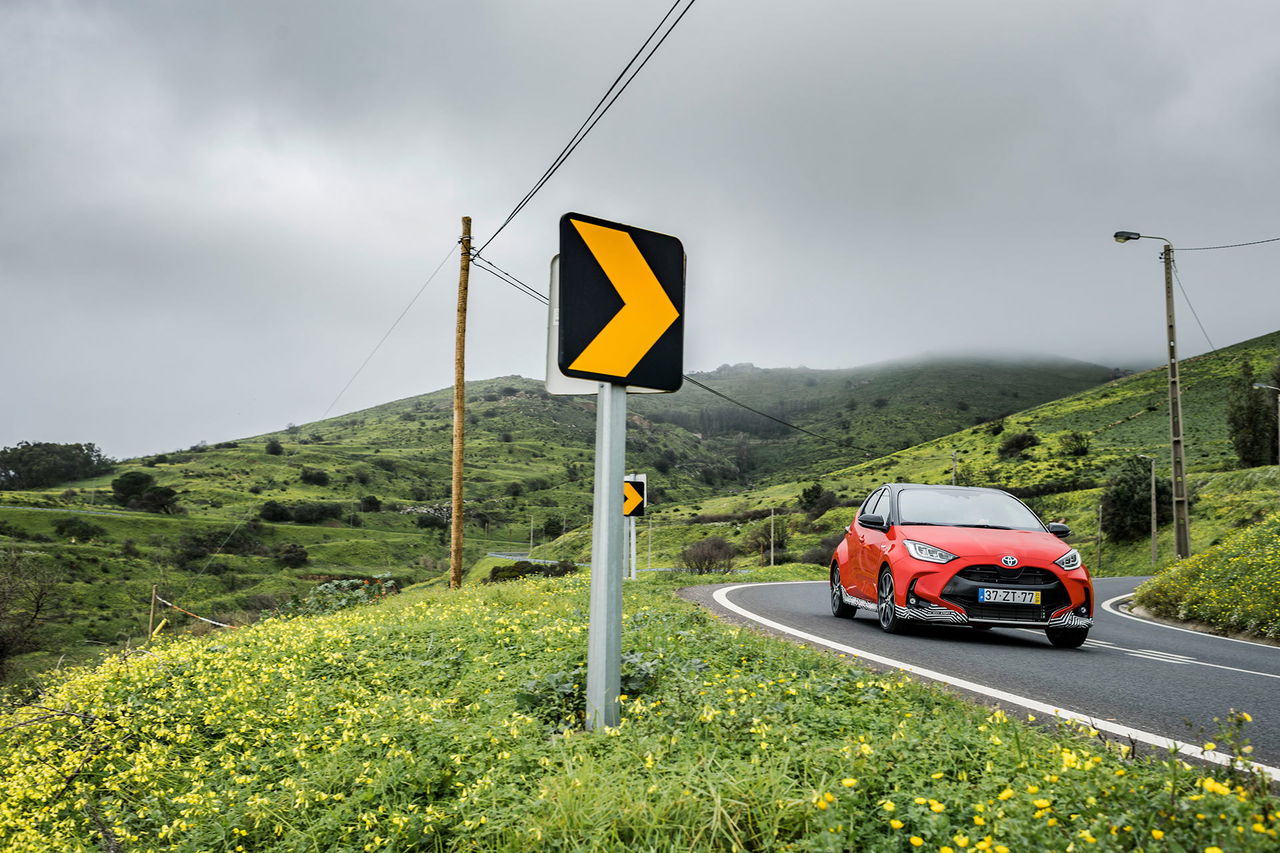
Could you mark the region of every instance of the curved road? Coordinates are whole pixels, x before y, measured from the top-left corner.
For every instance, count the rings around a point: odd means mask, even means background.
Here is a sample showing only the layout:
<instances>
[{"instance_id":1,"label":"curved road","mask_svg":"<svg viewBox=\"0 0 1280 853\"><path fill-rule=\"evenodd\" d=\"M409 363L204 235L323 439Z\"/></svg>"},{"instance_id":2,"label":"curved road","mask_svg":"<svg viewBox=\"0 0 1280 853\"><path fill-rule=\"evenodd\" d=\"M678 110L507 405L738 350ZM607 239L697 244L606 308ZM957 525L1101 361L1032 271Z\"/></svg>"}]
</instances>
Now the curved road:
<instances>
[{"instance_id":1,"label":"curved road","mask_svg":"<svg viewBox=\"0 0 1280 853\"><path fill-rule=\"evenodd\" d=\"M1245 733L1254 747L1253 759L1276 781L1280 775L1280 647L1222 638L1138 619L1115 608L1144 578L1095 578L1095 588L1100 607L1089 639L1080 650L1053 649L1041 630L1001 628L981 632L967 627L915 626L905 636L882 633L873 613L860 610L852 620L832 618L826 581L727 585L687 590L691 596L718 611L788 637L862 658L863 663L904 669L920 677L943 682L1002 705L1087 720L1096 729L1157 748L1176 743L1185 755L1222 763L1229 757L1201 750L1206 741L1218 740L1212 718L1225 718L1230 708L1249 712L1253 719Z\"/></svg>"}]
</instances>

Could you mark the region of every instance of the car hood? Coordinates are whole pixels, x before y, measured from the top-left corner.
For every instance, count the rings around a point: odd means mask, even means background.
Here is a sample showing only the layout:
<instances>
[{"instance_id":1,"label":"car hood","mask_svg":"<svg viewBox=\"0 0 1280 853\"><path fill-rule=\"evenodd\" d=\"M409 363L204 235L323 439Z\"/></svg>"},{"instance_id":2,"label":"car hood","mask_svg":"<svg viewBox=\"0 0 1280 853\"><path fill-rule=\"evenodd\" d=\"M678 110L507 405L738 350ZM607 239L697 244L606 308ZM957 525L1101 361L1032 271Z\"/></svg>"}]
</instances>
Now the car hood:
<instances>
[{"instance_id":1,"label":"car hood","mask_svg":"<svg viewBox=\"0 0 1280 853\"><path fill-rule=\"evenodd\" d=\"M1073 547L1056 536L1047 532L959 527L902 525L897 528L901 538L915 540L944 549L960 557L979 559L998 564L1003 556L1017 556L1020 565L1033 564L1048 566L1068 552Z\"/></svg>"}]
</instances>

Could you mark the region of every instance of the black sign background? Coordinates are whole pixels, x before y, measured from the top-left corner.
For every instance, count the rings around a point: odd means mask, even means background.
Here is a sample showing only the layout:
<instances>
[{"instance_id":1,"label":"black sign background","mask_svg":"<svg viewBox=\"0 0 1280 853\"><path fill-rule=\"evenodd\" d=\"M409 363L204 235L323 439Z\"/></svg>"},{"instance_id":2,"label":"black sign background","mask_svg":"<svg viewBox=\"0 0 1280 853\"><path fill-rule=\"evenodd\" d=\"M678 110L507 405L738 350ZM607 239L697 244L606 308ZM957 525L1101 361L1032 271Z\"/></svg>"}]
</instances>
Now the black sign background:
<instances>
[{"instance_id":1,"label":"black sign background","mask_svg":"<svg viewBox=\"0 0 1280 853\"><path fill-rule=\"evenodd\" d=\"M678 238L577 213L567 213L560 218L560 268L558 365L563 375L672 392L680 389L683 379L683 357L685 258L682 244ZM568 368L623 307L622 299L570 219L623 231L629 234L674 306L679 316L626 376L614 376Z\"/></svg>"}]
</instances>

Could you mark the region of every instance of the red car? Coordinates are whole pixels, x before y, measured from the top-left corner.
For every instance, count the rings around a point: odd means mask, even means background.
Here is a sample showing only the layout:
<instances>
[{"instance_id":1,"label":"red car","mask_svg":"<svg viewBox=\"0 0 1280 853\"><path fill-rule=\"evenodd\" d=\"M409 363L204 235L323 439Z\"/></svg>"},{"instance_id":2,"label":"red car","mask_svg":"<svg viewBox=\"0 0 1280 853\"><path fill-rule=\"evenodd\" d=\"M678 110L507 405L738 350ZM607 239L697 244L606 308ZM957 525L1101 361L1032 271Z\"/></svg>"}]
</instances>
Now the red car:
<instances>
[{"instance_id":1,"label":"red car","mask_svg":"<svg viewBox=\"0 0 1280 853\"><path fill-rule=\"evenodd\" d=\"M1043 628L1053 646L1073 649L1084 643L1093 621L1094 596L1092 582L1079 552L1062 540L1071 533L1065 524L1044 525L1034 512L1012 495L995 489L898 483L881 486L866 499L831 558L830 586L832 614L851 618L859 607L876 612L882 630L896 634L907 621L969 626L980 629L999 626Z\"/></svg>"}]
</instances>

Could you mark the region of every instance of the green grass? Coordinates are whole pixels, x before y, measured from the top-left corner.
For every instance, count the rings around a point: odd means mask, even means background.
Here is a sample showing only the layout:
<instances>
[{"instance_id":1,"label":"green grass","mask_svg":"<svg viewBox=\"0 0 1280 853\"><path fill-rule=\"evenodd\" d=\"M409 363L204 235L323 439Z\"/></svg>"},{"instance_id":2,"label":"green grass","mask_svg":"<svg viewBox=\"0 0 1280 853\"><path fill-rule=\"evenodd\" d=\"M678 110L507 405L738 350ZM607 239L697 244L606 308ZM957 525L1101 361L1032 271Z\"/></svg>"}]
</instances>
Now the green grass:
<instances>
[{"instance_id":1,"label":"green grass","mask_svg":"<svg viewBox=\"0 0 1280 853\"><path fill-rule=\"evenodd\" d=\"M129 850L837 850L934 850L1206 849L1271 850L1276 844L1275 800L1247 778L1189 767L1176 760L1133 758L1076 728L1027 726L896 674L872 674L838 658L729 626L672 594L687 578L652 577L625 588L623 721L616 730L580 731L588 578L572 577L450 591L420 589L378 606L162 643L155 648L54 677L38 703L0 714L0 846L10 851L103 850L105 834Z\"/></svg>"},{"instance_id":2,"label":"green grass","mask_svg":"<svg viewBox=\"0 0 1280 853\"><path fill-rule=\"evenodd\" d=\"M1280 515L1273 514L1260 523L1236 532L1214 547L1180 563L1143 584L1137 591L1136 602L1159 616L1204 623L1224 633L1240 633L1280 640Z\"/></svg>"}]
</instances>

